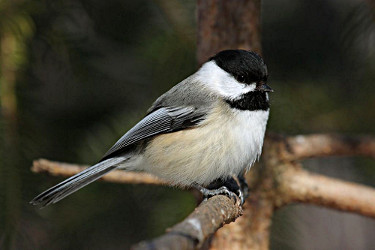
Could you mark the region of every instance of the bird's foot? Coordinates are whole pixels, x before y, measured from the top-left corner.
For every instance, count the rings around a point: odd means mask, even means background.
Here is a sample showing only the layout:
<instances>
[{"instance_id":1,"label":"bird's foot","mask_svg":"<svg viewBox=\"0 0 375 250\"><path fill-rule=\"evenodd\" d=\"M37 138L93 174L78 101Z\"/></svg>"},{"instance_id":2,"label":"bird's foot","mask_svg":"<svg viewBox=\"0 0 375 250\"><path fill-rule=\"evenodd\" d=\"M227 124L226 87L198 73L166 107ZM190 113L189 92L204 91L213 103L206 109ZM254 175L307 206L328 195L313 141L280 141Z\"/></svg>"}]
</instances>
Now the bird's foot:
<instances>
[{"instance_id":1,"label":"bird's foot","mask_svg":"<svg viewBox=\"0 0 375 250\"><path fill-rule=\"evenodd\" d=\"M196 188L201 192L204 197L204 200L206 200L211 197L218 195L225 195L229 197L229 198L233 198L236 199L238 195L228 189L226 186L223 186L219 188L215 189L209 189L199 186Z\"/></svg>"},{"instance_id":2,"label":"bird's foot","mask_svg":"<svg viewBox=\"0 0 375 250\"><path fill-rule=\"evenodd\" d=\"M236 200L238 196L241 204L241 206L244 202L248 195L248 190L247 185L245 180L240 180L240 177L231 177L225 181L221 180L216 180L206 187L198 186L200 185L195 185L195 186L203 195L205 199L207 199L213 196L218 195L225 195Z\"/></svg>"}]
</instances>

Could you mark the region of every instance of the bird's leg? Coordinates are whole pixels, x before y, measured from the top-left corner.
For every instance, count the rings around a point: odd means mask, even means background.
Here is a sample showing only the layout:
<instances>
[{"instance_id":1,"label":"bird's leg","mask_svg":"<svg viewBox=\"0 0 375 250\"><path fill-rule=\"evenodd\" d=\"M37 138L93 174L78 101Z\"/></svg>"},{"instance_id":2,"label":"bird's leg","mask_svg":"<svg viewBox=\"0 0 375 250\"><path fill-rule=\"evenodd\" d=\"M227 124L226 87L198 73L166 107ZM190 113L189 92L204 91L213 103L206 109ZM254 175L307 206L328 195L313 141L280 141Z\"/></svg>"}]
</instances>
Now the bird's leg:
<instances>
[{"instance_id":1,"label":"bird's leg","mask_svg":"<svg viewBox=\"0 0 375 250\"><path fill-rule=\"evenodd\" d=\"M194 186L202 193L205 199L207 199L213 196L223 194L221 195L226 195L231 198L236 198L236 195L240 200L242 205L244 202L246 197L244 195L244 191L246 191L246 196L248 193L247 188L245 189L242 188L245 187L242 183L243 182L247 186L246 182L245 182L243 176L242 179L243 179L241 182L239 177L231 177L227 179L226 180L218 179L209 184L207 187L203 187L199 185L195 184Z\"/></svg>"},{"instance_id":2,"label":"bird's leg","mask_svg":"<svg viewBox=\"0 0 375 250\"><path fill-rule=\"evenodd\" d=\"M248 185L244 176L244 173L243 173L239 175L238 174L237 178L240 185L240 189L242 192L244 201L243 202L244 204L245 199L249 196L249 189Z\"/></svg>"}]
</instances>

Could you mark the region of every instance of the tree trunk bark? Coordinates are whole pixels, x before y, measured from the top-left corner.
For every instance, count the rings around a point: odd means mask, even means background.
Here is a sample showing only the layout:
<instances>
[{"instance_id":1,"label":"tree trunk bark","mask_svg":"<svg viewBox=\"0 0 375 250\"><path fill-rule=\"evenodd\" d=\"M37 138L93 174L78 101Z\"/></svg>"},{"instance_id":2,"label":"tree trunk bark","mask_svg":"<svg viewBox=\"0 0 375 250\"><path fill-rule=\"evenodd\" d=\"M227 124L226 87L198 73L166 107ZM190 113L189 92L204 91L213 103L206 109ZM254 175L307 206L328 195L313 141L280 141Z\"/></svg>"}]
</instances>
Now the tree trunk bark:
<instances>
[{"instance_id":1,"label":"tree trunk bark","mask_svg":"<svg viewBox=\"0 0 375 250\"><path fill-rule=\"evenodd\" d=\"M218 0L198 0L197 8L198 16L198 36L197 55L198 63L202 64L212 56L218 52L225 49L242 49L255 51L260 54L261 52L260 25L260 0L238 0L234 1Z\"/></svg>"},{"instance_id":2,"label":"tree trunk bark","mask_svg":"<svg viewBox=\"0 0 375 250\"><path fill-rule=\"evenodd\" d=\"M261 54L260 21L260 0L238 0L234 1L216 0L198 0L198 37L197 54L198 63L202 64L212 56L218 52L225 49L240 49L251 50ZM250 191L250 197L245 204L244 209L244 214L233 223L225 226L219 230L213 238L211 248L214 249L268 249L269 245L269 229L274 206L272 201L267 197L266 186L273 185L267 182L268 178L256 178L263 181ZM254 173L254 175L259 174L263 173Z\"/></svg>"}]
</instances>

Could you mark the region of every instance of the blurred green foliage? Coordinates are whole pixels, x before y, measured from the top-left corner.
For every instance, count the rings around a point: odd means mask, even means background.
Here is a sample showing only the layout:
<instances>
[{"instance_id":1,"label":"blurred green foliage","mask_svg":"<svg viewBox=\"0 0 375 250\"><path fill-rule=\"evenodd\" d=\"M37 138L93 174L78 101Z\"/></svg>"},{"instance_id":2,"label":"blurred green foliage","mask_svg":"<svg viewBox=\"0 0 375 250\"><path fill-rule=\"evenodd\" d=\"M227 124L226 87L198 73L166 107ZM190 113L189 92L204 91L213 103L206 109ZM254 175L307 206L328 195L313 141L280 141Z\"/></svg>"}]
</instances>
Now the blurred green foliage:
<instances>
[{"instance_id":1,"label":"blurred green foliage","mask_svg":"<svg viewBox=\"0 0 375 250\"><path fill-rule=\"evenodd\" d=\"M11 56L2 60L1 79L2 90L12 85L3 75L15 73L13 92L2 94L2 109L4 110L4 97L14 94L16 98L15 122L3 114L1 122L2 157L0 173L0 248L23 249L123 249L138 241L159 235L168 227L185 217L195 206L195 201L188 192L165 187L122 185L98 182L90 185L62 202L41 210L29 206L27 202L40 192L62 180L56 177L32 174L29 170L32 160L40 157L68 162L93 163L128 129L143 116L148 107L156 97L196 70L195 47L195 1L170 0L147 1L113 0L15 1L0 1L0 34L2 54L6 52ZM276 90L272 97L272 109L269 130L285 133L336 132L374 134L375 114L374 82L375 78L375 53L371 38L374 33L374 11L351 0L345 5L335 1L273 1L262 2L263 53L270 72L270 85ZM371 184L374 180L373 161L359 160L367 182ZM3 41L13 36L15 45L11 53L4 47ZM7 137L13 138L9 143Z\"/></svg>"}]
</instances>

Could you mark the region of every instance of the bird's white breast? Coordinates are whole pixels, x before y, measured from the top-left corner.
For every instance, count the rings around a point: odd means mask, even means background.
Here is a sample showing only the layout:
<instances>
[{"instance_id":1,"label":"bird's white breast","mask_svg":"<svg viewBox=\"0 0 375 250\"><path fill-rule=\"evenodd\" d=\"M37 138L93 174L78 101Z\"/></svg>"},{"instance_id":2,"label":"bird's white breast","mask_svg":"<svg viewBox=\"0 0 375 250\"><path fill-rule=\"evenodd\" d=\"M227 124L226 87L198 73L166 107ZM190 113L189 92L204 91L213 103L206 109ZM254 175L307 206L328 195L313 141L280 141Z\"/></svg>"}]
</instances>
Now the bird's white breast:
<instances>
[{"instance_id":1,"label":"bird's white breast","mask_svg":"<svg viewBox=\"0 0 375 250\"><path fill-rule=\"evenodd\" d=\"M220 102L213 110L202 123L197 127L176 132L157 136L151 140L141 156L139 156L133 169L142 170L156 175L176 185L183 186L189 186L194 183L202 185L207 185L216 179L229 177L231 175L237 175L249 168L257 159L261 153L267 120L269 111L247 111L231 109L226 103Z\"/></svg>"}]
</instances>

